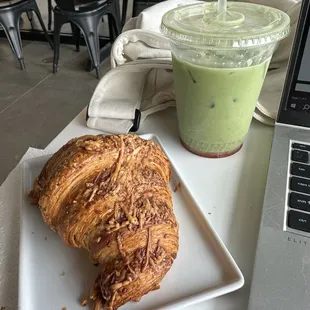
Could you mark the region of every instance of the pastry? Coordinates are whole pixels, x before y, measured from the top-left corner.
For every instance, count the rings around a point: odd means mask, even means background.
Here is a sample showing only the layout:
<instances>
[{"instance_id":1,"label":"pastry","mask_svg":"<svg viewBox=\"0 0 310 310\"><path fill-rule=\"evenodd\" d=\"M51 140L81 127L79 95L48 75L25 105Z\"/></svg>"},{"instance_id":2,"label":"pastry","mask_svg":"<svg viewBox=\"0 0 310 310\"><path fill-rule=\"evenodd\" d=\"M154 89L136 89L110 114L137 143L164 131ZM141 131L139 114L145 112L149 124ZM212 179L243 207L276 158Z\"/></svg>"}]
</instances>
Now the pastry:
<instances>
[{"instance_id":1,"label":"pastry","mask_svg":"<svg viewBox=\"0 0 310 310\"><path fill-rule=\"evenodd\" d=\"M30 196L34 203L39 205L43 218L47 225L61 236L67 246L86 249L93 263L98 264L100 269L90 296L93 301L93 309L116 309L129 301L138 301L142 296L159 287L160 282L169 270L177 254L178 248L178 224L173 211L171 192L169 188L171 169L169 161L159 146L152 141L142 139L135 135L101 135L95 136L87 135L71 140L50 158L35 181Z\"/></svg>"}]
</instances>

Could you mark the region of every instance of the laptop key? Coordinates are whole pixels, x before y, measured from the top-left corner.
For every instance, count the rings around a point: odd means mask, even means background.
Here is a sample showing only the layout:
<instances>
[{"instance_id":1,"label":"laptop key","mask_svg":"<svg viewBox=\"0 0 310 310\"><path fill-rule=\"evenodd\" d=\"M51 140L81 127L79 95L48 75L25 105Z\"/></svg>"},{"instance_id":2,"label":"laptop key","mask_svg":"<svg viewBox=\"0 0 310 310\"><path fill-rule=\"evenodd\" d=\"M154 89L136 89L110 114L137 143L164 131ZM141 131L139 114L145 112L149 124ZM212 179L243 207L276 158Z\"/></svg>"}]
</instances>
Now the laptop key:
<instances>
[{"instance_id":1,"label":"laptop key","mask_svg":"<svg viewBox=\"0 0 310 310\"><path fill-rule=\"evenodd\" d=\"M310 180L297 177L291 177L290 184L290 189L293 191L295 191L303 193L310 194Z\"/></svg>"},{"instance_id":2,"label":"laptop key","mask_svg":"<svg viewBox=\"0 0 310 310\"><path fill-rule=\"evenodd\" d=\"M292 146L293 148L301 150L310 151L310 145L308 145L297 143L293 143Z\"/></svg>"},{"instance_id":3,"label":"laptop key","mask_svg":"<svg viewBox=\"0 0 310 310\"><path fill-rule=\"evenodd\" d=\"M309 232L310 232L310 214L308 214L296 211L290 210L288 216L288 226L291 228L302 231Z\"/></svg>"},{"instance_id":4,"label":"laptop key","mask_svg":"<svg viewBox=\"0 0 310 310\"><path fill-rule=\"evenodd\" d=\"M308 163L309 157L308 152L299 150L293 150L292 153L292 157L291 157L293 161L305 163Z\"/></svg>"},{"instance_id":5,"label":"laptop key","mask_svg":"<svg viewBox=\"0 0 310 310\"><path fill-rule=\"evenodd\" d=\"M310 166L308 165L296 163L295 162L291 164L291 174L294 175L303 177L310 178Z\"/></svg>"},{"instance_id":6,"label":"laptop key","mask_svg":"<svg viewBox=\"0 0 310 310\"><path fill-rule=\"evenodd\" d=\"M310 196L304 195L299 193L291 192L289 198L289 207L296 209L298 209L310 212Z\"/></svg>"}]
</instances>

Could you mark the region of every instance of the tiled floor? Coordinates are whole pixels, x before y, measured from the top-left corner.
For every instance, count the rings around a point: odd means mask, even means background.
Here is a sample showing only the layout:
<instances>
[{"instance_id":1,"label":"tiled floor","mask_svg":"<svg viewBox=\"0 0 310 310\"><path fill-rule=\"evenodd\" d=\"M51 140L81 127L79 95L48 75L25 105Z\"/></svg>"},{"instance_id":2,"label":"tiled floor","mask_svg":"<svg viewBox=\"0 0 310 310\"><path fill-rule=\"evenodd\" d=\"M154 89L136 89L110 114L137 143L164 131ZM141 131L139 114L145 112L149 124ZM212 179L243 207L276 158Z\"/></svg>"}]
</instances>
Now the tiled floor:
<instances>
[{"instance_id":1,"label":"tiled floor","mask_svg":"<svg viewBox=\"0 0 310 310\"><path fill-rule=\"evenodd\" d=\"M74 47L69 45L61 45L59 70L56 75L52 74L52 65L51 61L53 53L48 44L39 42L23 42L24 48L24 55L27 71L20 70L18 62L13 55L6 39L0 39L0 141L1 145L0 160L0 185L8 174L18 162L28 147L45 148L56 135L87 105L98 82L94 72L86 72L85 67L88 56L86 48L82 47L79 53L75 52ZM107 59L102 65L102 74L109 69L109 63Z\"/></svg>"}]
</instances>

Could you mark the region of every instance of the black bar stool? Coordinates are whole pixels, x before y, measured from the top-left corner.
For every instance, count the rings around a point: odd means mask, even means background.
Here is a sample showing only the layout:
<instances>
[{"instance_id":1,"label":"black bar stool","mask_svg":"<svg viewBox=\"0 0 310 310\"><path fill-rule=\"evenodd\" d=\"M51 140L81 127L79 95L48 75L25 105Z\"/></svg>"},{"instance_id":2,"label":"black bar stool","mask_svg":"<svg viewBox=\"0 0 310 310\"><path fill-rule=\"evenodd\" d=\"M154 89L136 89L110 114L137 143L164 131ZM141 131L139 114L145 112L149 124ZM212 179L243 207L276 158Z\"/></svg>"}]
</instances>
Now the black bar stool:
<instances>
[{"instance_id":1,"label":"black bar stool","mask_svg":"<svg viewBox=\"0 0 310 310\"><path fill-rule=\"evenodd\" d=\"M0 7L0 23L4 30L9 41L11 47L13 51L20 63L21 69L25 69L25 65L22 50L22 44L20 34L20 28L19 23L22 13L28 13L34 11L37 16L45 36L51 47L53 50L53 44L48 34L41 15L39 9L35 0L24 0L14 3L5 5Z\"/></svg>"},{"instance_id":2,"label":"black bar stool","mask_svg":"<svg viewBox=\"0 0 310 310\"><path fill-rule=\"evenodd\" d=\"M52 20L52 8L53 10L52 4L52 0L48 0L48 28L49 32L51 30Z\"/></svg>"},{"instance_id":3,"label":"black bar stool","mask_svg":"<svg viewBox=\"0 0 310 310\"><path fill-rule=\"evenodd\" d=\"M60 37L60 32L63 24L70 22L76 39L76 49L79 50L80 30L83 33L88 49L91 60L95 68L98 80L100 77L100 57L99 34L98 28L102 18L106 14L108 15L110 36L111 41L114 41L116 37L120 34L121 29L120 20L120 14L118 0L113 0L98 4L98 3L79 8L79 11L73 10L61 9L57 5L54 10L54 45L55 43L54 53L53 72L56 73L58 68Z\"/></svg>"}]
</instances>

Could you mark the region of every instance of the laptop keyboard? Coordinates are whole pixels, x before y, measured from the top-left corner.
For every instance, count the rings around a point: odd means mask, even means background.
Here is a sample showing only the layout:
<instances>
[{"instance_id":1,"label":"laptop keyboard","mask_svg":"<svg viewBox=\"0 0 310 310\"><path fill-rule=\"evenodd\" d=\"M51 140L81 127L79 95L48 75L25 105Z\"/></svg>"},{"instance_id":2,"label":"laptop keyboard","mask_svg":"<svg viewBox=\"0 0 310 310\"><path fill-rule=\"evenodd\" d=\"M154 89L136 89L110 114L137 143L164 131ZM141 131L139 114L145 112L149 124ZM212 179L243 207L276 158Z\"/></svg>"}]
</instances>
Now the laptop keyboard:
<instances>
[{"instance_id":1,"label":"laptop keyboard","mask_svg":"<svg viewBox=\"0 0 310 310\"><path fill-rule=\"evenodd\" d=\"M289 228L305 232L310 233L310 161L309 159L310 145L298 143L292 143L291 148L290 178L289 183L289 187L290 191L288 199L288 203L289 209L287 219L288 217L287 225Z\"/></svg>"}]
</instances>

